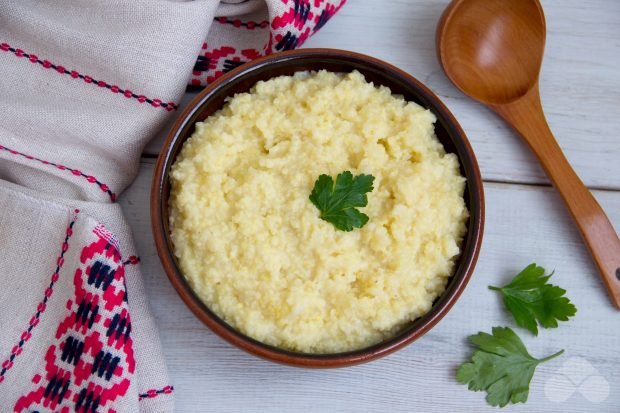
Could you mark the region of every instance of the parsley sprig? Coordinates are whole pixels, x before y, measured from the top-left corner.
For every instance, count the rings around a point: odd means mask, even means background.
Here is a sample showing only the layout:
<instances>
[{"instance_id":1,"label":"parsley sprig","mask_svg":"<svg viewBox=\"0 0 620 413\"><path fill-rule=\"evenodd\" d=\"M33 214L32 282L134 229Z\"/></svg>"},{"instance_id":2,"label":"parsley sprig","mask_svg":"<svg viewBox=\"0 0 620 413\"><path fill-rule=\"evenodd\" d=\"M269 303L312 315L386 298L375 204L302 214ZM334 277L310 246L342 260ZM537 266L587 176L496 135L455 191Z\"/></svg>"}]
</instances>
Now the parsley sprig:
<instances>
[{"instance_id":1,"label":"parsley sprig","mask_svg":"<svg viewBox=\"0 0 620 413\"><path fill-rule=\"evenodd\" d=\"M539 359L532 357L519 337L510 327L493 327L492 335L482 332L468 337L472 344L478 348L474 353L470 362L462 364L457 372L456 379L463 384L468 384L469 390L487 392L486 400L490 405L503 407L509 403L524 403L528 400L530 382L538 365L562 354L563 350L544 358Z\"/></svg>"},{"instance_id":2,"label":"parsley sprig","mask_svg":"<svg viewBox=\"0 0 620 413\"><path fill-rule=\"evenodd\" d=\"M524 269L508 284L502 287L489 286L490 290L501 292L506 308L511 312L518 326L525 328L534 334L538 335L538 324L544 328L557 328L558 321L567 321L569 317L574 316L577 310L567 297L564 297L566 290L547 282L553 274L545 275L545 269L533 263L529 265Z\"/></svg>"},{"instance_id":3,"label":"parsley sprig","mask_svg":"<svg viewBox=\"0 0 620 413\"><path fill-rule=\"evenodd\" d=\"M471 343L477 348L470 361L459 366L456 377L460 383L467 384L470 390L487 392L486 400L490 405L503 407L509 403L525 403L528 399L530 382L538 365L562 354L563 350L542 359L532 357L517 334L508 327L493 327L492 335L482 332L469 337ZM577 312L576 308L565 295L565 290L548 282L553 273L545 276L545 269L534 264L530 264L513 278L511 282L503 287L488 286L490 289L501 293L506 307L512 314L517 324L537 335L539 323L543 328L553 328L558 326L558 320L566 321Z\"/></svg>"},{"instance_id":4,"label":"parsley sprig","mask_svg":"<svg viewBox=\"0 0 620 413\"><path fill-rule=\"evenodd\" d=\"M345 231L351 231L355 228L362 228L368 221L369 217L365 214L359 211L356 207L365 207L368 202L366 193L373 191L374 176L361 174L354 177L350 171L346 171L341 173L337 176L335 184L331 176L323 174L319 176L309 197L310 201L320 210L320 218L331 223L338 229Z\"/></svg>"}]
</instances>

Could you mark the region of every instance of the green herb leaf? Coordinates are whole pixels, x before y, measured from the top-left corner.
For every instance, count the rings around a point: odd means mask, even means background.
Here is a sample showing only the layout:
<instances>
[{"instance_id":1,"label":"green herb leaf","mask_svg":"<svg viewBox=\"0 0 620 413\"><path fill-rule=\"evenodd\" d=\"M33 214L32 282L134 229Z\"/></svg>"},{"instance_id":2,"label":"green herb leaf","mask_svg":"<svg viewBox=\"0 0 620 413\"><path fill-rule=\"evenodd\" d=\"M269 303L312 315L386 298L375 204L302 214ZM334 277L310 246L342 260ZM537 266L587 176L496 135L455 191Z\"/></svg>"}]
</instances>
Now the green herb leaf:
<instances>
[{"instance_id":1,"label":"green herb leaf","mask_svg":"<svg viewBox=\"0 0 620 413\"><path fill-rule=\"evenodd\" d=\"M459 368L456 375L458 382L468 385L470 391L487 391L486 401L491 405L503 407L509 403L526 403L529 392L529 385L538 364L549 360L562 354L563 350L542 359L537 359L531 356L517 334L511 329L507 327L493 327L491 335L481 332L468 338L478 349L474 353L470 362L463 363Z\"/></svg>"},{"instance_id":2,"label":"green herb leaf","mask_svg":"<svg viewBox=\"0 0 620 413\"><path fill-rule=\"evenodd\" d=\"M557 328L558 320L567 321L569 317L574 316L577 310L567 297L564 298L565 290L557 286L546 283L553 274L545 275L545 270L534 263L529 265L514 278L510 283L503 287L488 286L491 290L499 291L502 295L505 306L512 314L517 324L537 335L538 331L537 322L544 328Z\"/></svg>"},{"instance_id":3,"label":"green herb leaf","mask_svg":"<svg viewBox=\"0 0 620 413\"><path fill-rule=\"evenodd\" d=\"M366 175L362 174L355 177L348 170L339 174L336 179L335 186L333 179L327 175L320 175L315 184L309 199L320 211L320 218L331 223L337 228L344 231L350 231L354 228L362 228L368 221L368 216L360 212L356 207L364 207L368 204L366 193L372 191L374 178L372 175Z\"/></svg>"}]
</instances>

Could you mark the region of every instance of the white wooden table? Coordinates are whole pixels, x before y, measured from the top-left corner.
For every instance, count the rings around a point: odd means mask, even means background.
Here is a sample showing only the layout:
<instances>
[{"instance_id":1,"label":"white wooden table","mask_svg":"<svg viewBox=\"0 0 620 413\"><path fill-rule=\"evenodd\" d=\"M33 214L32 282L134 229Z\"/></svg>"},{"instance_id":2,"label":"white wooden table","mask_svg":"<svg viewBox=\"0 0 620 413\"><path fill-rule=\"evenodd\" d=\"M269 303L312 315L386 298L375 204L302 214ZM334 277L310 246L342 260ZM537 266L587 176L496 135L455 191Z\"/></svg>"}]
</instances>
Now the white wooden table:
<instances>
[{"instance_id":1,"label":"white wooden table","mask_svg":"<svg viewBox=\"0 0 620 413\"><path fill-rule=\"evenodd\" d=\"M158 261L151 235L148 206L150 180L161 137L156 138L145 153L138 179L120 200L134 231L151 303L161 335L179 412L434 412L491 411L484 401L484 393L472 393L454 380L456 367L472 353L465 337L496 325L514 325L498 298L486 285L504 283L532 260L556 272L553 281L566 289L579 310L575 318L557 329L542 331L537 338L522 329L517 330L534 356L548 355L563 347L567 353L539 368L533 380L528 404L508 407L509 411L548 412L620 412L620 311L613 309L582 242L563 205L525 145L492 113L463 95L449 83L441 71L434 53L434 26L448 0L351 0L305 47L335 47L366 53L396 64L427 84L441 97L461 123L476 151L485 182L487 215L483 249L472 280L455 307L434 329L410 346L386 358L362 366L333 370L306 370L272 364L239 351L213 334L188 311L169 283ZM620 230L620 0L544 0L548 31L546 52L541 77L542 97L550 125L571 163L608 213L616 228Z\"/></svg>"}]
</instances>

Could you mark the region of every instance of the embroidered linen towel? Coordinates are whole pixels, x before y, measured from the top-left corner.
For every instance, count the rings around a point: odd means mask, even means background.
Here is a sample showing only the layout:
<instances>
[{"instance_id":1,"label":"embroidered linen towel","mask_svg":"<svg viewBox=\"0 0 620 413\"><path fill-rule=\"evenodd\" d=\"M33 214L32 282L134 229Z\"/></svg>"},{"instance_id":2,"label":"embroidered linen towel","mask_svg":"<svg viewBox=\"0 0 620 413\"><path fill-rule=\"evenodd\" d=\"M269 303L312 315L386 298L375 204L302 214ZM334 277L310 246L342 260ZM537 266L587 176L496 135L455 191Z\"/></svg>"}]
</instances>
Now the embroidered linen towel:
<instances>
[{"instance_id":1,"label":"embroidered linen towel","mask_svg":"<svg viewBox=\"0 0 620 413\"><path fill-rule=\"evenodd\" d=\"M296 47L325 23L344 1L339 0L201 0L186 2L159 0L83 0L41 1L0 2L0 411L168 412L173 410L173 387L168 378L155 324L150 314L141 279L138 255L120 208L115 201L136 175L142 148L174 111L187 83L204 85L225 71L259 55Z\"/></svg>"}]
</instances>

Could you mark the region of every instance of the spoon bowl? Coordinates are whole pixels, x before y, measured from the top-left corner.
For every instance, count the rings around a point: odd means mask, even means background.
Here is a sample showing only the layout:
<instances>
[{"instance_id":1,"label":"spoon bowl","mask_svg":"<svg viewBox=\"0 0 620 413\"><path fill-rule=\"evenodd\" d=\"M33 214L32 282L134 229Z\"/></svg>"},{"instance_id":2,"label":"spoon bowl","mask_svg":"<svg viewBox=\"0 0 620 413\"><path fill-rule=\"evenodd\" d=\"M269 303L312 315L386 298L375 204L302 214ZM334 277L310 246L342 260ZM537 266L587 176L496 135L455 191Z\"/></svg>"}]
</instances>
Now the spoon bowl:
<instances>
[{"instance_id":1,"label":"spoon bowl","mask_svg":"<svg viewBox=\"0 0 620 413\"><path fill-rule=\"evenodd\" d=\"M486 105L507 121L531 148L564 201L576 224L591 255L613 303L620 309L620 239L603 210L569 164L547 124L539 95L539 74L545 47L546 27L544 13L538 0L453 0L442 15L437 28L437 52L441 65L449 79L464 93Z\"/></svg>"},{"instance_id":2,"label":"spoon bowl","mask_svg":"<svg viewBox=\"0 0 620 413\"><path fill-rule=\"evenodd\" d=\"M441 42L438 46L440 60L447 75L455 85L468 95L481 102L499 104L508 103L524 96L537 82L544 52L546 28L543 11L538 1L485 1L483 9L479 0L454 1L444 15L444 21L440 22L438 36Z\"/></svg>"}]
</instances>

